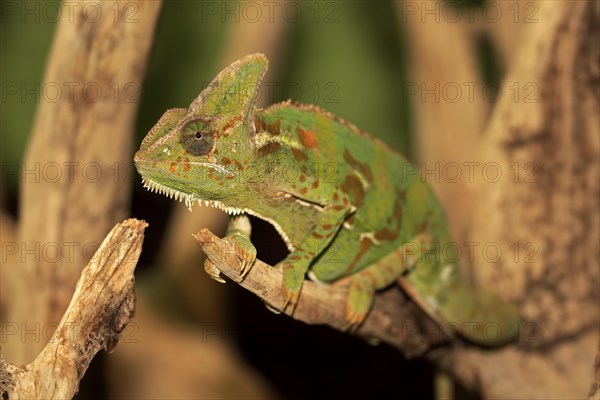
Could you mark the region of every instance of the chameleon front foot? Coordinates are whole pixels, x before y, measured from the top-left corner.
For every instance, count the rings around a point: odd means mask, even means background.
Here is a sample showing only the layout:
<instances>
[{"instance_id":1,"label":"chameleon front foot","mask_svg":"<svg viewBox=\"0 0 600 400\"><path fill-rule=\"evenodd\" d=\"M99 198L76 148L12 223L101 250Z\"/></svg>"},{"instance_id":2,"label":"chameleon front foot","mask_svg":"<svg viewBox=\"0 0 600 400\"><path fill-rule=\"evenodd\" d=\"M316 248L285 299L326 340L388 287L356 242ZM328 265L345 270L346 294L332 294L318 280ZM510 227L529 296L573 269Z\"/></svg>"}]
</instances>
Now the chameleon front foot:
<instances>
[{"instance_id":1,"label":"chameleon front foot","mask_svg":"<svg viewBox=\"0 0 600 400\"><path fill-rule=\"evenodd\" d=\"M227 234L223 239L229 243L234 247L236 257L241 264L239 275L239 282L243 281L256 259L257 252L250 240L250 222L246 216L241 216L236 218L232 218L230 221ZM204 264L204 268L208 275L215 280L221 283L226 283L221 277L219 269L207 258Z\"/></svg>"},{"instance_id":2,"label":"chameleon front foot","mask_svg":"<svg viewBox=\"0 0 600 400\"><path fill-rule=\"evenodd\" d=\"M249 240L245 237L240 235L234 235L232 236L228 236L223 239L231 244L235 250L235 254L241 264L239 281L242 281L250 270L256 259L256 250ZM211 278L221 283L225 283L225 281L221 278L219 269L207 258L204 263L204 270Z\"/></svg>"},{"instance_id":3,"label":"chameleon front foot","mask_svg":"<svg viewBox=\"0 0 600 400\"><path fill-rule=\"evenodd\" d=\"M242 264L240 274L240 281L243 280L256 260L256 249L247 237L240 235L235 235L224 238L234 246L236 253L236 255Z\"/></svg>"}]
</instances>

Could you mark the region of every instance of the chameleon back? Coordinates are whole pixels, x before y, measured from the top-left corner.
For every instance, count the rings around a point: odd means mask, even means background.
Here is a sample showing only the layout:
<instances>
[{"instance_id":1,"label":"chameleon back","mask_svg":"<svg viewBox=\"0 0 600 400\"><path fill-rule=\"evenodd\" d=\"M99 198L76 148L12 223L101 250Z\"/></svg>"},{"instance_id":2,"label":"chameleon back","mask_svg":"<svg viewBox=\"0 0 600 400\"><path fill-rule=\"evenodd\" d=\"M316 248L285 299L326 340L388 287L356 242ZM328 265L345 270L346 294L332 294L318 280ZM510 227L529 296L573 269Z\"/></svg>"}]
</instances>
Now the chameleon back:
<instances>
[{"instance_id":1,"label":"chameleon back","mask_svg":"<svg viewBox=\"0 0 600 400\"><path fill-rule=\"evenodd\" d=\"M356 210L347 217L332 243L312 262L311 271L320 280L329 282L357 272L412 240L420 233L426 233L435 242L445 242L449 240L448 228L443 211L428 187L421 181L413 164L378 140L369 136L351 124L313 106L282 103L271 107L257 114L264 128L273 130L276 122L277 132L268 132L292 147L297 142L299 155L290 150L287 155L291 162L300 162L303 176L292 176L275 184L280 188L294 192L305 190L322 191L324 196L334 188L348 194L350 203ZM297 224L286 226L285 220L281 225L284 231L303 231L298 238L309 232L310 227Z\"/></svg>"},{"instance_id":2,"label":"chameleon back","mask_svg":"<svg viewBox=\"0 0 600 400\"><path fill-rule=\"evenodd\" d=\"M345 221L333 240L326 249L320 249L310 268L310 276L321 281L332 282L357 273L394 253L398 256L391 262L399 267L400 282L405 291L430 315L448 329L447 333L456 332L480 344L498 344L512 340L516 333L516 310L493 295L475 291L466 284L461 274L445 213L429 187L423 182L414 165L380 141L371 137L351 124L314 106L280 103L257 113L258 125L270 135L275 135L290 145L297 143L296 155L291 149L288 156L302 165L302 171L310 171L305 178L277 183L281 186L289 186L290 191L327 189L322 187L333 186L348 194L350 202L357 209ZM407 271L407 256L400 251L408 242L417 247L422 246L414 240L424 233L429 239L428 252ZM301 230L298 238L309 232L310 227L296 224L288 226L283 221L280 227L285 231Z\"/></svg>"}]
</instances>

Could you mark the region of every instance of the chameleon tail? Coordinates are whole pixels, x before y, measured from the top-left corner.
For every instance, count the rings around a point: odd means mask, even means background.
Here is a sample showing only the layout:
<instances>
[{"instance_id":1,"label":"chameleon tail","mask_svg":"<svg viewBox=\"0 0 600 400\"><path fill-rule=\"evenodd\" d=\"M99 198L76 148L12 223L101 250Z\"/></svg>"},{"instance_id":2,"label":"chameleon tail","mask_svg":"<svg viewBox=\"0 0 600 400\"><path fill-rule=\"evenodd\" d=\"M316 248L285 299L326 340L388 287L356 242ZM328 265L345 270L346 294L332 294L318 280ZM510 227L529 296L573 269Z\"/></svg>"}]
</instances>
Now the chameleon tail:
<instances>
[{"instance_id":1,"label":"chameleon tail","mask_svg":"<svg viewBox=\"0 0 600 400\"><path fill-rule=\"evenodd\" d=\"M440 268L438 263L424 261L417 263L414 269L400 279L401 286L429 315L439 322L444 332L449 335L456 331L464 338L479 345L489 347L496 347L518 339L518 313L516 307L491 293L469 287L460 273L457 263L449 263Z\"/></svg>"}]
</instances>

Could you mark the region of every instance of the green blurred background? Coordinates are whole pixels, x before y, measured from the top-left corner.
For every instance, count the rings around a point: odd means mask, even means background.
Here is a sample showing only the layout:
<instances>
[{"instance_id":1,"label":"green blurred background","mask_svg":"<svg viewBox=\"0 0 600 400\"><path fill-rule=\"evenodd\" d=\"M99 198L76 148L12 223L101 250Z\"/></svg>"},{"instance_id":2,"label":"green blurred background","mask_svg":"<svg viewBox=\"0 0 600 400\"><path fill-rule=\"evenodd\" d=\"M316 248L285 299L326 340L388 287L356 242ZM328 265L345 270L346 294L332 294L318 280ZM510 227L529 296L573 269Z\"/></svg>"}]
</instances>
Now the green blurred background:
<instances>
[{"instance_id":1,"label":"green blurred background","mask_svg":"<svg viewBox=\"0 0 600 400\"><path fill-rule=\"evenodd\" d=\"M400 33L391 1L300 2L287 11L286 23L285 54L277 61L281 77L270 83L269 101L275 102L289 99L318 105L348 120L405 152L409 151L409 122L406 102L402 102L401 87L405 74ZM141 100L137 131L139 141L166 108L186 106L225 64L221 54L236 16L220 13L221 7L234 7L231 2L167 1L163 6L145 83L141 95L137 89L134 97ZM1 66L3 89L1 128L2 160L8 163L20 162L23 154L37 104L36 95L27 92L41 86L44 67L53 35L53 7L45 6L48 18L31 15L2 15ZM240 8L239 18L254 18L251 9ZM11 175L7 183L12 193L16 186L16 176ZM15 83L19 86L19 93L12 94L5 91ZM278 18L285 9L273 6L274 15ZM61 2L49 1L58 7ZM219 8L213 15L214 6Z\"/></svg>"},{"instance_id":2,"label":"green blurred background","mask_svg":"<svg viewBox=\"0 0 600 400\"><path fill-rule=\"evenodd\" d=\"M289 99L315 104L348 120L411 157L411 131L410 104L403 98L402 85L407 79L406 42L392 1L297 2L287 18L281 54L270 62L279 75L270 79L266 102L272 103ZM262 302L231 283L228 288L234 298L231 309L236 347L247 362L263 374L274 388L286 398L303 398L315 393L329 397L385 396L399 390L398 379L402 381L402 393L396 392L398 398L432 398L432 369L422 361L408 361L392 348L385 346L371 346L360 340L324 327L310 327L285 317L265 313ZM219 14L221 6L235 8L235 2L167 1L163 6L144 85L133 93L140 106L136 127L136 148L143 137L166 109L186 106L215 75L232 60L225 60L223 54L237 17ZM17 17L5 14L3 5L1 20L1 64L2 98L0 120L0 154L3 165L14 165L22 159L38 101L35 94L25 94L23 88L34 89L40 85L54 29L52 18ZM136 174L132 216L149 219L156 228L149 232L137 275L143 278L155 253L171 205L170 201L144 192ZM13 214L17 213L18 183L16 174L3 174L2 189L6 208ZM484 39L481 43L482 76L489 81L497 79L492 49ZM8 90L17 84L20 92L16 96ZM282 7L274 7L275 15L280 16ZM209 14L214 6L218 9L217 14ZM58 1L44 3L58 5Z\"/></svg>"}]
</instances>

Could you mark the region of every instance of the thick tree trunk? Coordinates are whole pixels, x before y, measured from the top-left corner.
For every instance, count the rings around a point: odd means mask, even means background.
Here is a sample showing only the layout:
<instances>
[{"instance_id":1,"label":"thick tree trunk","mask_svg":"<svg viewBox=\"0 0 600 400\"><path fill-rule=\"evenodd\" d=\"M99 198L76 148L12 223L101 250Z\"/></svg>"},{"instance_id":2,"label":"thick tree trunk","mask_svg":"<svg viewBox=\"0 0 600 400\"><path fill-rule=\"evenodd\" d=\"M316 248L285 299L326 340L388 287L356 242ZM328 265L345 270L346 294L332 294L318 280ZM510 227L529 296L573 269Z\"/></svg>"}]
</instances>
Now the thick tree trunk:
<instances>
[{"instance_id":1,"label":"thick tree trunk","mask_svg":"<svg viewBox=\"0 0 600 400\"><path fill-rule=\"evenodd\" d=\"M519 25L510 45L512 57L504 62L508 69L501 87L501 95L493 106L491 117L484 127L478 103L459 111L456 106L431 102L418 103L418 136L422 158L430 163L463 162L467 160L476 164L473 182L443 183L436 188L449 214L459 241L475 242L472 275L477 284L519 304L523 321L520 340L517 345L497 352L457 349L450 364L463 381L480 387L485 395L492 398L557 397L584 397L589 387L593 360L598 343L599 305L599 157L600 151L599 90L600 66L598 32L600 20L598 2L586 1L529 2L535 11L535 23ZM448 70L472 71L470 60L461 68L455 64L465 63L464 52L456 54L433 45L440 36L455 37L466 28L462 24L413 20L410 40L416 40L413 58L417 81L466 83L465 79L481 82L477 75L448 77ZM507 56L506 39L496 44ZM498 40L497 29L487 25L492 37ZM473 121L480 124L480 133L473 135ZM502 254L481 251L486 245ZM447 110L452 110L453 118L445 118ZM463 205L470 205L467 217Z\"/></svg>"},{"instance_id":2,"label":"thick tree trunk","mask_svg":"<svg viewBox=\"0 0 600 400\"><path fill-rule=\"evenodd\" d=\"M75 4L71 13L65 12L58 23L44 78L44 85L60 87L60 94L55 100L42 95L22 169L18 230L15 246L2 270L3 277L10 280L6 297L9 302L5 322L16 328L18 333L9 335L3 349L6 360L19 364L31 361L42 349L68 305L80 273L112 226L127 215L134 169L131 162L133 126L141 96L140 92L155 26L161 5L159 1L95 1Z\"/></svg>"}]
</instances>

